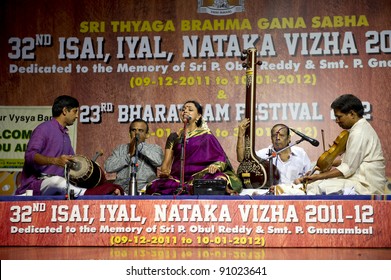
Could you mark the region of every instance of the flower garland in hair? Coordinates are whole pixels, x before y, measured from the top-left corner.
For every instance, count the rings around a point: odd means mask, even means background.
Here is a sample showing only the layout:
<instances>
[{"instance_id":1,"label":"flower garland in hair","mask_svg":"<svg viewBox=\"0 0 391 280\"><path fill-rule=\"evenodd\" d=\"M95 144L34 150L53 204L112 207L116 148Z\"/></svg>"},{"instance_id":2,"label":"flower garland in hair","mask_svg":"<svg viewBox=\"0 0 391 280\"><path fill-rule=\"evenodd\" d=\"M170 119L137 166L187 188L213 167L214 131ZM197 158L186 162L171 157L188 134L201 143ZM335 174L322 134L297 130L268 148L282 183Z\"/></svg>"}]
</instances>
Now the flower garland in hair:
<instances>
[{"instance_id":1,"label":"flower garland in hair","mask_svg":"<svg viewBox=\"0 0 391 280\"><path fill-rule=\"evenodd\" d=\"M201 126L198 127L194 130L190 132L187 132L187 138L189 138L196 135L206 134L210 134L211 132L207 124L206 120L202 117L197 121L198 123L201 119Z\"/></svg>"},{"instance_id":2,"label":"flower garland in hair","mask_svg":"<svg viewBox=\"0 0 391 280\"><path fill-rule=\"evenodd\" d=\"M210 130L207 123L206 119L203 117L201 117L202 121L201 129L202 128L204 130L208 130L209 131Z\"/></svg>"}]
</instances>

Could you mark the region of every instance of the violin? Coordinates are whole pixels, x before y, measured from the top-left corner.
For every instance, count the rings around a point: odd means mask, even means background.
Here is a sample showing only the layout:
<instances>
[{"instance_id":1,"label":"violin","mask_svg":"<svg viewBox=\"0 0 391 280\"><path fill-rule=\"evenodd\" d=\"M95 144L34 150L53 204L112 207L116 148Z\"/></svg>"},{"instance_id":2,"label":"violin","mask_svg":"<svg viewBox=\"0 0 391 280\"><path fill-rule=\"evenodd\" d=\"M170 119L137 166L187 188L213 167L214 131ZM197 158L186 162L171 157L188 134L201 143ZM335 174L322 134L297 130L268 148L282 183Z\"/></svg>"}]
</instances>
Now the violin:
<instances>
[{"instance_id":1,"label":"violin","mask_svg":"<svg viewBox=\"0 0 391 280\"><path fill-rule=\"evenodd\" d=\"M319 157L317 161L316 167L318 167L321 172L323 172L329 169L332 165L336 157L339 156L345 152L346 148L346 144L349 136L349 132L345 130L344 129L334 141L332 146Z\"/></svg>"}]
</instances>

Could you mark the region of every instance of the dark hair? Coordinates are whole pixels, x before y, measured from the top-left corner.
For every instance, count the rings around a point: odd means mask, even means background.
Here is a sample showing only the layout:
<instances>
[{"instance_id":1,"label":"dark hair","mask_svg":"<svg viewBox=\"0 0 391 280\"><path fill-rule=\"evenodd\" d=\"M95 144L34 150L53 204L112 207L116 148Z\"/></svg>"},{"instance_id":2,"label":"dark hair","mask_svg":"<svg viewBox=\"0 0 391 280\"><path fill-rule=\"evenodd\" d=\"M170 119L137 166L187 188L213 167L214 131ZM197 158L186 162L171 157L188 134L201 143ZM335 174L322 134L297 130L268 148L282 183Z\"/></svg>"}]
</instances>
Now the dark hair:
<instances>
[{"instance_id":1,"label":"dark hair","mask_svg":"<svg viewBox=\"0 0 391 280\"><path fill-rule=\"evenodd\" d=\"M355 96L351 94L345 94L340 96L332 102L331 107L331 108L335 110L336 109L345 114L349 113L352 109L355 113L356 112L359 117L363 117L364 112L364 108L360 99L359 99Z\"/></svg>"},{"instance_id":2,"label":"dark hair","mask_svg":"<svg viewBox=\"0 0 391 280\"><path fill-rule=\"evenodd\" d=\"M272 127L271 132L277 127L281 126L281 127L286 129L287 131L287 136L291 135L290 134L290 130L289 127L284 124L278 123L280 124L276 124Z\"/></svg>"},{"instance_id":3,"label":"dark hair","mask_svg":"<svg viewBox=\"0 0 391 280\"><path fill-rule=\"evenodd\" d=\"M150 132L149 131L149 127L148 123L144 120L140 118L136 118L138 119L134 119L131 123L129 127L129 132L131 132L131 128L133 123L140 122L141 122L145 123L146 127L146 133Z\"/></svg>"},{"instance_id":4,"label":"dark hair","mask_svg":"<svg viewBox=\"0 0 391 280\"><path fill-rule=\"evenodd\" d=\"M78 108L79 107L79 103L77 99L73 97L66 95L61 95L63 96L58 96L54 101L53 105L52 106L52 115L53 117L57 117L61 115L63 108L66 107L69 111L74 108Z\"/></svg>"},{"instance_id":5,"label":"dark hair","mask_svg":"<svg viewBox=\"0 0 391 280\"><path fill-rule=\"evenodd\" d=\"M203 112L203 108L202 106L199 102L192 100L188 100L190 101L186 101L183 105L183 106L189 103L193 103L194 104L196 108L198 113L202 116ZM196 123L197 127L201 127L203 122L202 117L201 118L200 117Z\"/></svg>"}]
</instances>

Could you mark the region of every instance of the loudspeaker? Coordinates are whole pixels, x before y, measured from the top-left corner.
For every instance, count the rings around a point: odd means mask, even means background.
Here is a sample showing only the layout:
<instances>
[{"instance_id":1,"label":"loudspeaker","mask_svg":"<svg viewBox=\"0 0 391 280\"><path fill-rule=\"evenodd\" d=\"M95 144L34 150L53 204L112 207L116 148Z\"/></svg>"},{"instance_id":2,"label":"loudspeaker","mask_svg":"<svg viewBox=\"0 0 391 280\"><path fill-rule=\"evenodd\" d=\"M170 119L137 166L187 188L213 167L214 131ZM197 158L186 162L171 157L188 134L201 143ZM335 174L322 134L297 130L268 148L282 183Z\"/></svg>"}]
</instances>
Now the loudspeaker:
<instances>
[{"instance_id":1,"label":"loudspeaker","mask_svg":"<svg viewBox=\"0 0 391 280\"><path fill-rule=\"evenodd\" d=\"M193 182L193 191L194 195L225 195L226 193L225 188L226 190L227 182L226 180L219 179L221 180L215 179L195 179Z\"/></svg>"}]
</instances>

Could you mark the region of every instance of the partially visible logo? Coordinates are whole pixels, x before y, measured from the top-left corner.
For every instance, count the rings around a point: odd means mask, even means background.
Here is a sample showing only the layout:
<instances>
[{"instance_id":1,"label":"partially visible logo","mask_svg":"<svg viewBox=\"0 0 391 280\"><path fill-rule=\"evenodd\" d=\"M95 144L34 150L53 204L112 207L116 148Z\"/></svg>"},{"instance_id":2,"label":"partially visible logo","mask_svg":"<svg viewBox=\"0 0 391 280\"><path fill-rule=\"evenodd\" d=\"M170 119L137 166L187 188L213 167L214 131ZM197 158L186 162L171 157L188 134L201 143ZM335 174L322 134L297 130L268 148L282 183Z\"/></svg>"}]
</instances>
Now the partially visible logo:
<instances>
[{"instance_id":1,"label":"partially visible logo","mask_svg":"<svg viewBox=\"0 0 391 280\"><path fill-rule=\"evenodd\" d=\"M198 0L198 13L207 13L213 15L219 16L228 15L238 12L242 12L246 9L244 9L244 4L245 0Z\"/></svg>"}]
</instances>

